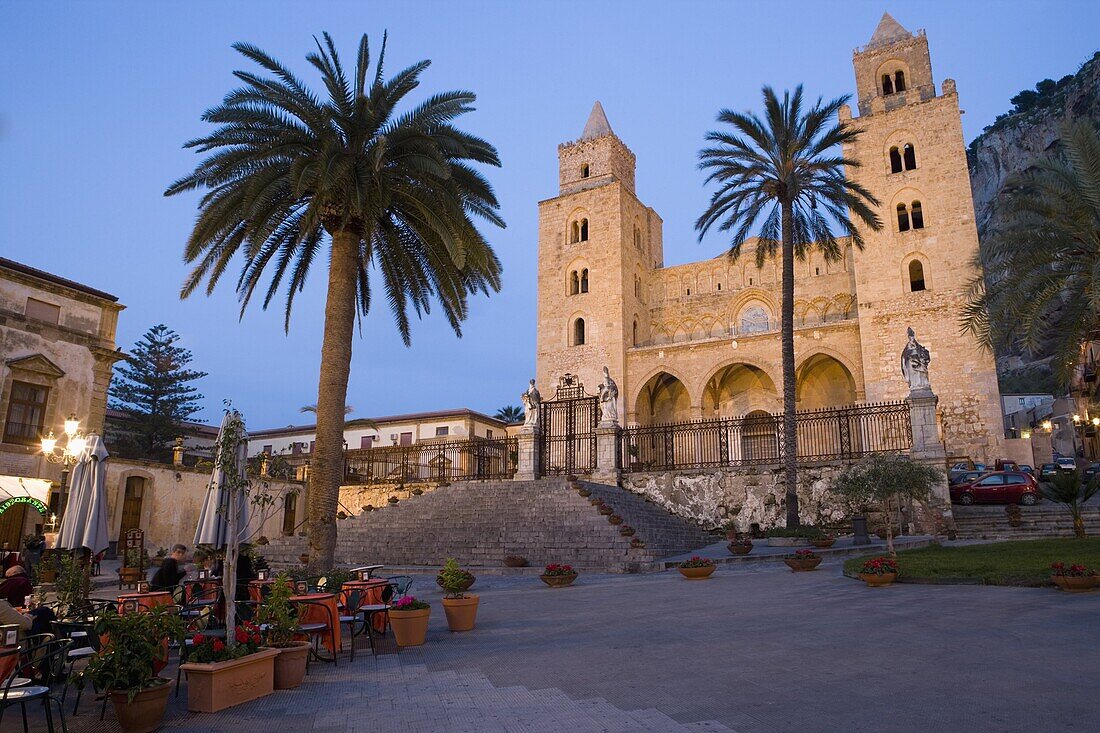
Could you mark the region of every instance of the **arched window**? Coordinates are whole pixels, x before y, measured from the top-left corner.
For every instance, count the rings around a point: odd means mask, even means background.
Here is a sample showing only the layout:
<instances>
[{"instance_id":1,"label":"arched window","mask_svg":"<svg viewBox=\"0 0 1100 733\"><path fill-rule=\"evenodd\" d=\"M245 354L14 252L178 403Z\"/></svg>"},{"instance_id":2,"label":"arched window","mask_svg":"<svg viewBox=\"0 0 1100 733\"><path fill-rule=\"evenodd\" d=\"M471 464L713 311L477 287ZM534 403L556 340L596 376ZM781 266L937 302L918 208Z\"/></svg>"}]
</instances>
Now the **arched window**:
<instances>
[{"instance_id":1,"label":"arched window","mask_svg":"<svg viewBox=\"0 0 1100 733\"><path fill-rule=\"evenodd\" d=\"M905 170L912 170L916 168L915 153L915 149L912 144L906 143L903 147L903 152L904 166Z\"/></svg>"},{"instance_id":2,"label":"arched window","mask_svg":"<svg viewBox=\"0 0 1100 733\"><path fill-rule=\"evenodd\" d=\"M722 290L722 286L720 282L718 283L717 284L717 290L720 291Z\"/></svg>"},{"instance_id":3,"label":"arched window","mask_svg":"<svg viewBox=\"0 0 1100 733\"><path fill-rule=\"evenodd\" d=\"M761 306L752 306L742 311L740 329L741 333L747 334L765 332L769 330L769 317L767 312Z\"/></svg>"},{"instance_id":4,"label":"arched window","mask_svg":"<svg viewBox=\"0 0 1100 733\"><path fill-rule=\"evenodd\" d=\"M906 90L905 76L903 70L899 70L895 73L894 86L895 92L902 92Z\"/></svg>"},{"instance_id":5,"label":"arched window","mask_svg":"<svg viewBox=\"0 0 1100 733\"><path fill-rule=\"evenodd\" d=\"M635 297L640 297L640 291L641 287L640 278L637 276L635 276L634 283L634 293Z\"/></svg>"},{"instance_id":6,"label":"arched window","mask_svg":"<svg viewBox=\"0 0 1100 733\"><path fill-rule=\"evenodd\" d=\"M284 510L282 528L282 534L288 536L293 535L296 527L296 504L297 494L287 494L284 498Z\"/></svg>"},{"instance_id":7,"label":"arched window","mask_svg":"<svg viewBox=\"0 0 1100 733\"><path fill-rule=\"evenodd\" d=\"M908 211L906 205L900 202L897 206L897 210L898 232L904 232L910 230L910 220Z\"/></svg>"},{"instance_id":8,"label":"arched window","mask_svg":"<svg viewBox=\"0 0 1100 733\"><path fill-rule=\"evenodd\" d=\"M640 229L635 225L634 232L634 243L637 250L641 251L642 247L641 243L642 239Z\"/></svg>"},{"instance_id":9,"label":"arched window","mask_svg":"<svg viewBox=\"0 0 1100 733\"><path fill-rule=\"evenodd\" d=\"M892 80L890 74L884 74L882 78L883 93L886 95L894 94L894 89Z\"/></svg>"},{"instance_id":10,"label":"arched window","mask_svg":"<svg viewBox=\"0 0 1100 733\"><path fill-rule=\"evenodd\" d=\"M918 201L913 201L911 205L911 213L913 229L924 229L923 213L921 203Z\"/></svg>"},{"instance_id":11,"label":"arched window","mask_svg":"<svg viewBox=\"0 0 1100 733\"><path fill-rule=\"evenodd\" d=\"M581 168L581 178L588 178L590 175L590 168L588 164L583 164Z\"/></svg>"},{"instance_id":12,"label":"arched window","mask_svg":"<svg viewBox=\"0 0 1100 733\"><path fill-rule=\"evenodd\" d=\"M570 278L570 295L574 295L580 293L580 283L579 276L577 271L572 271Z\"/></svg>"},{"instance_id":13,"label":"arched window","mask_svg":"<svg viewBox=\"0 0 1100 733\"><path fill-rule=\"evenodd\" d=\"M579 240L580 242L588 241L588 237L589 225L588 220L589 219L585 218L580 221Z\"/></svg>"},{"instance_id":14,"label":"arched window","mask_svg":"<svg viewBox=\"0 0 1100 733\"><path fill-rule=\"evenodd\" d=\"M924 291L926 288L922 261L915 259L910 261L908 268L910 291L913 292Z\"/></svg>"},{"instance_id":15,"label":"arched window","mask_svg":"<svg viewBox=\"0 0 1100 733\"><path fill-rule=\"evenodd\" d=\"M585 322L583 318L577 318L573 325L573 345L585 345Z\"/></svg>"},{"instance_id":16,"label":"arched window","mask_svg":"<svg viewBox=\"0 0 1100 733\"><path fill-rule=\"evenodd\" d=\"M574 221L571 226L570 243L576 243L580 241L580 225L579 221Z\"/></svg>"},{"instance_id":17,"label":"arched window","mask_svg":"<svg viewBox=\"0 0 1100 733\"><path fill-rule=\"evenodd\" d=\"M633 323L632 338L632 342L633 346L638 346L638 324L636 319Z\"/></svg>"},{"instance_id":18,"label":"arched window","mask_svg":"<svg viewBox=\"0 0 1100 733\"><path fill-rule=\"evenodd\" d=\"M589 272L587 268L586 268L581 271L580 280L580 293L589 293Z\"/></svg>"},{"instance_id":19,"label":"arched window","mask_svg":"<svg viewBox=\"0 0 1100 733\"><path fill-rule=\"evenodd\" d=\"M889 149L890 172L893 173L901 172L903 168L902 156L896 146Z\"/></svg>"}]
</instances>

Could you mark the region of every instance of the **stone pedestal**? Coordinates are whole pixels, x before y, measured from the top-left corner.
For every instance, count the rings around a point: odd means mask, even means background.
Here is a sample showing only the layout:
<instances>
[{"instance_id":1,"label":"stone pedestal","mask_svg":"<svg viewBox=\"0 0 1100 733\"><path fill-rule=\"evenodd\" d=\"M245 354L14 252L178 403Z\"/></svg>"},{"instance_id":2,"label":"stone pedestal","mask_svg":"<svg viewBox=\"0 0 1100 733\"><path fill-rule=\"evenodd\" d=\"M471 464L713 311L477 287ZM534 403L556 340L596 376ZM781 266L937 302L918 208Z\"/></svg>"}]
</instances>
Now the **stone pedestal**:
<instances>
[{"instance_id":1,"label":"stone pedestal","mask_svg":"<svg viewBox=\"0 0 1100 733\"><path fill-rule=\"evenodd\" d=\"M936 535L942 534L953 535L955 530L946 471L946 456L936 412L938 397L929 389L913 390L909 395L910 417L913 439L910 455L912 460L934 466L943 472L942 480L933 488L931 500L923 505L914 507L915 513L913 520L920 532Z\"/></svg>"},{"instance_id":2,"label":"stone pedestal","mask_svg":"<svg viewBox=\"0 0 1100 733\"><path fill-rule=\"evenodd\" d=\"M517 437L518 453L517 470L515 476L515 480L533 480L537 478L539 473L538 456L538 447L541 431L537 428L524 427Z\"/></svg>"},{"instance_id":3,"label":"stone pedestal","mask_svg":"<svg viewBox=\"0 0 1100 733\"><path fill-rule=\"evenodd\" d=\"M604 421L598 424L596 431L597 466L593 474L593 480L603 484L618 485L621 479L621 468L619 460L619 451L620 429L617 423Z\"/></svg>"}]
</instances>

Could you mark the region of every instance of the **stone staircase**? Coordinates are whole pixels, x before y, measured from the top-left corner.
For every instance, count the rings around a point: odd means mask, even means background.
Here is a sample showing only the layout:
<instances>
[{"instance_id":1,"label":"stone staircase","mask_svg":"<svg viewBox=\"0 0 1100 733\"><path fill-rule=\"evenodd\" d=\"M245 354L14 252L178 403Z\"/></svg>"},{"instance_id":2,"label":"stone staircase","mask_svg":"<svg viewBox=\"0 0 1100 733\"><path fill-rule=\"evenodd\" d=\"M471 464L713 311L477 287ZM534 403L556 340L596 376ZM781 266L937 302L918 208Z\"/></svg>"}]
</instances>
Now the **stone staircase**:
<instances>
[{"instance_id":1,"label":"stone staircase","mask_svg":"<svg viewBox=\"0 0 1100 733\"><path fill-rule=\"evenodd\" d=\"M336 560L339 565L385 564L391 568L439 567L448 556L471 568L502 568L505 555L523 555L534 569L553 562L567 563L584 570L602 572L635 572L660 569L656 560L702 547L715 541L712 535L636 495L613 486L584 482L594 495L606 500L646 544L644 549L631 549L629 537L623 537L587 499L568 487L565 479L546 479L534 481L458 482L395 505L339 521ZM284 536L259 549L273 566L297 564L299 555L307 550L306 538Z\"/></svg>"},{"instance_id":2,"label":"stone staircase","mask_svg":"<svg viewBox=\"0 0 1100 733\"><path fill-rule=\"evenodd\" d=\"M1021 526L1011 527L1004 506L953 506L958 539L979 539L1000 540L1033 539L1056 537L1073 537L1072 519L1067 509L1061 505L1044 502L1037 506L1021 506ZM1092 503L1083 510L1086 532L1091 536L1100 536L1100 506Z\"/></svg>"}]
</instances>

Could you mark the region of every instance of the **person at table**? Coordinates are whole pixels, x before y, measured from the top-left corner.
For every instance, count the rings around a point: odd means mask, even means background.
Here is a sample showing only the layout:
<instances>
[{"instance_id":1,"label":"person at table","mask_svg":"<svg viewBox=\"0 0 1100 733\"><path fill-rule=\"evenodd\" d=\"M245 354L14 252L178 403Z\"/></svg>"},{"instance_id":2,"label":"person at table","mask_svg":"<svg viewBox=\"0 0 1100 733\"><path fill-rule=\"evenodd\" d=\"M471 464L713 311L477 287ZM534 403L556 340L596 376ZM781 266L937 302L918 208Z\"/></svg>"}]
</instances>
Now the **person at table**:
<instances>
[{"instance_id":1,"label":"person at table","mask_svg":"<svg viewBox=\"0 0 1100 733\"><path fill-rule=\"evenodd\" d=\"M181 544L174 545L170 554L162 563L150 582L150 590L157 591L173 591L188 573L181 566L186 562L187 547Z\"/></svg>"},{"instance_id":2,"label":"person at table","mask_svg":"<svg viewBox=\"0 0 1100 733\"><path fill-rule=\"evenodd\" d=\"M20 636L48 633L52 630L52 623L57 620L55 613L48 607L33 608L26 613L22 613L5 600L0 599L0 625L15 625L19 627Z\"/></svg>"},{"instance_id":3,"label":"person at table","mask_svg":"<svg viewBox=\"0 0 1100 733\"><path fill-rule=\"evenodd\" d=\"M4 579L0 584L0 598L6 601L14 607L20 607L24 605L27 596L33 592L33 586L24 569L21 565L14 565L4 572Z\"/></svg>"}]
</instances>

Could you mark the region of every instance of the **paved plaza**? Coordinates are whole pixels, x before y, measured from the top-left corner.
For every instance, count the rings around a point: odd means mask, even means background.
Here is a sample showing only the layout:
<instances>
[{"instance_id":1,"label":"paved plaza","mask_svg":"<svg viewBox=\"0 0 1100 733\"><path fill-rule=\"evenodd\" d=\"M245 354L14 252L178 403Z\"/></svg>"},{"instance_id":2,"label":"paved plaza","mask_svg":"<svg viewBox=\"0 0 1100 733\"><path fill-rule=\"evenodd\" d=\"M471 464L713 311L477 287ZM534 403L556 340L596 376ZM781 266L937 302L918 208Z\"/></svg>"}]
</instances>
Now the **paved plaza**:
<instances>
[{"instance_id":1,"label":"paved plaza","mask_svg":"<svg viewBox=\"0 0 1100 733\"><path fill-rule=\"evenodd\" d=\"M450 635L431 578L417 578L412 592L434 603L427 645L373 658L367 649L351 663L344 654L338 667L316 663L303 686L213 716L186 713L185 692L171 704L164 731L367 731L438 732L736 731L740 733L867 731L1081 731L1092 727L1092 703L1085 691L1100 665L1095 620L1100 611L1100 594L1072 595L1048 589L900 585L876 590L841 576L840 558L827 561L818 572L794 574L775 562L722 566L709 581L684 581L676 571L634 576L584 576L567 589L547 589L534 577L480 577L474 589L482 595L476 631ZM70 732L116 730L109 710L107 726L97 721L98 706L86 696L78 716L69 718Z\"/></svg>"}]
</instances>

